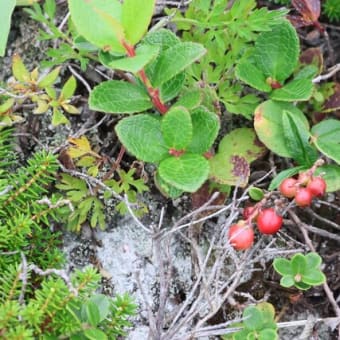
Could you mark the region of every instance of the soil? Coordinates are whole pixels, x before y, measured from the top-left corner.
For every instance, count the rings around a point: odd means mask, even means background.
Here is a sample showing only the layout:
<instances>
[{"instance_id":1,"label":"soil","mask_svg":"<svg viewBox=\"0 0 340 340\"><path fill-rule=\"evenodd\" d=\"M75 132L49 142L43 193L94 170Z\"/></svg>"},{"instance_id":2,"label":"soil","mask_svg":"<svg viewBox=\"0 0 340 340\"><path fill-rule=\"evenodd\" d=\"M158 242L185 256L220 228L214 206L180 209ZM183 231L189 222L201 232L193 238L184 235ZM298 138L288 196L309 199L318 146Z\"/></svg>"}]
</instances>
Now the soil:
<instances>
[{"instance_id":1,"label":"soil","mask_svg":"<svg viewBox=\"0 0 340 340\"><path fill-rule=\"evenodd\" d=\"M338 339L338 332L324 322L312 320L335 317L334 309L321 285L302 293L295 289L284 289L279 284L279 277L272 268L272 260L279 255L289 256L299 251L309 251L305 241L295 222L287 218L283 231L273 237L261 237L256 234L257 244L252 251L245 254L228 250L223 255L221 249L228 224L240 214L243 206L249 203L242 192L237 193L237 207L224 210L202 223L185 227L160 240L156 236L157 228L164 208L164 217L160 230L170 232L182 224L200 218L199 214L179 223L181 218L193 211L191 198L188 194L172 201L160 195L150 179L148 183L151 191L139 198L147 205L149 213L138 223L131 217L118 215L111 206L107 207L107 226L105 230L93 230L85 225L80 234L64 231L64 249L68 259L69 270L90 265L96 266L103 276L102 292L111 296L128 291L134 298L138 306L137 316L132 319L133 327L129 330L127 339L132 340L156 339L150 331L151 321L162 313L164 332L171 331L176 313L187 301L188 305L175 325L186 318L190 321L180 326L175 333L162 340L188 339L188 335L206 316L210 315L200 328L215 325L240 318L243 308L250 303L267 301L274 304L279 323L301 320L310 320L303 325L279 328L280 339L321 339L325 340ZM24 160L42 144L54 149L64 144L66 139L85 125L96 124L104 115L89 111L86 102L87 92L80 83L77 92L77 107L82 106L82 115L71 117L71 127L52 128L49 114L40 117L27 115L24 123L17 126L17 132L30 134L36 139L21 137L17 141ZM35 36L39 25L31 20L20 9L15 13L6 57L0 60L0 79L8 79L11 74L10 66L13 53L18 52L32 68L45 58L44 52L47 48L48 43L36 41ZM299 218L308 225L340 236L340 193L332 193L315 203L312 209L295 211ZM323 259L323 272L327 275L328 284L337 302L340 298L340 262L339 239L334 239L310 232L310 237L316 249ZM330 66L340 62L340 27L326 24L332 50L327 49L327 41L311 28L299 31L302 41L302 48L320 46L325 53L325 65ZM118 154L117 140L112 131L115 121L109 117L98 128L87 135L92 143L97 143L96 149L111 158ZM205 293L205 284L217 258L224 257L211 288L222 287L224 283L235 284L234 291L215 313L209 314L220 301L207 301L214 296ZM268 155L259 161L253 163L250 182L255 181L276 166L278 171L289 166L287 161L272 155ZM198 292L193 290L206 254L211 250L211 256L207 258L205 277L198 286ZM90 70L83 75L90 84L95 84L100 75ZM190 299L190 293L198 300L195 317L187 318L195 301ZM204 340L222 338L202 333L196 333L192 337ZM128 169L134 160L126 155L121 163ZM61 18L65 15L65 1L59 1L59 14ZM162 306L162 295L168 283L167 303ZM152 178L153 167L145 166L146 177ZM238 116L233 121L234 127L244 123ZM270 178L266 178L259 186L267 187ZM69 74L65 66L62 78L68 78ZM223 203L227 207L232 201L233 195ZM236 272L240 274L237 280L230 280ZM266 1L261 1L261 5L274 6ZM213 238L216 242L213 248L209 250ZM157 11L158 16L162 15L160 6ZM227 292L228 284L221 292ZM148 230L142 229L141 222Z\"/></svg>"}]
</instances>

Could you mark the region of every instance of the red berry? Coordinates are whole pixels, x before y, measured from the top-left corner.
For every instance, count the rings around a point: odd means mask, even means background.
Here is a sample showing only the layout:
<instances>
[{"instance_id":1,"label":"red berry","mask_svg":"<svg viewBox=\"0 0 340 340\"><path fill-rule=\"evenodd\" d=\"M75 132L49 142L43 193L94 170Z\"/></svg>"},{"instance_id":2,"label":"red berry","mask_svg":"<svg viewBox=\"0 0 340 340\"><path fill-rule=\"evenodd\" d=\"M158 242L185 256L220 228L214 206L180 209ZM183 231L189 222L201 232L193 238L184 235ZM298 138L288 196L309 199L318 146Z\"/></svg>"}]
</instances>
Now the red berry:
<instances>
[{"instance_id":1,"label":"red berry","mask_svg":"<svg viewBox=\"0 0 340 340\"><path fill-rule=\"evenodd\" d=\"M251 247L253 243L254 239L254 232L252 227L247 224L243 221L243 223L240 223L232 225L229 230L228 237L230 244L237 250L245 250Z\"/></svg>"},{"instance_id":2,"label":"red berry","mask_svg":"<svg viewBox=\"0 0 340 340\"><path fill-rule=\"evenodd\" d=\"M257 218L257 225L260 232L264 234L274 234L281 228L283 220L282 216L278 215L274 209L272 208L269 208L262 210L259 214Z\"/></svg>"},{"instance_id":3,"label":"red berry","mask_svg":"<svg viewBox=\"0 0 340 340\"><path fill-rule=\"evenodd\" d=\"M312 193L308 188L304 188L302 187L297 190L295 197L295 201L298 206L303 207L309 206L311 203L313 198L313 194Z\"/></svg>"},{"instance_id":4,"label":"red berry","mask_svg":"<svg viewBox=\"0 0 340 340\"><path fill-rule=\"evenodd\" d=\"M297 185L296 187L297 180L293 178L285 178L281 183L279 187L279 189L282 195L288 198L291 198L295 196L297 189Z\"/></svg>"},{"instance_id":5,"label":"red berry","mask_svg":"<svg viewBox=\"0 0 340 340\"><path fill-rule=\"evenodd\" d=\"M307 188L311 192L313 196L322 196L325 194L326 188L326 184L325 180L321 177L315 177L308 183Z\"/></svg>"},{"instance_id":6,"label":"red berry","mask_svg":"<svg viewBox=\"0 0 340 340\"><path fill-rule=\"evenodd\" d=\"M243 211L243 218L246 220L248 220L250 216L254 213L256 208L253 206L247 206L249 207L245 207ZM253 218L251 219L253 219L257 216L253 216Z\"/></svg>"}]
</instances>

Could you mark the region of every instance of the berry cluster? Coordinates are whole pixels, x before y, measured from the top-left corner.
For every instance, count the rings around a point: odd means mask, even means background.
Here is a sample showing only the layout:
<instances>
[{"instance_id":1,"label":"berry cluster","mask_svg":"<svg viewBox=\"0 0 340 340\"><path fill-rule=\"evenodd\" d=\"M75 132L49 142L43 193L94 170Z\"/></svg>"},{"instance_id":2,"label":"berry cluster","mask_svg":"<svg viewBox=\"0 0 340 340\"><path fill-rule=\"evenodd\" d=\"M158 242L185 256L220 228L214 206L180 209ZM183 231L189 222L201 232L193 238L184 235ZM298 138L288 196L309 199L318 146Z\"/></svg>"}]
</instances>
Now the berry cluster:
<instances>
[{"instance_id":1,"label":"berry cluster","mask_svg":"<svg viewBox=\"0 0 340 340\"><path fill-rule=\"evenodd\" d=\"M288 198L294 198L296 205L301 207L305 207L310 205L314 197L319 197L324 195L326 190L326 184L325 180L321 177L309 177L304 174L301 174L298 179L290 178L283 180L279 187L279 189L282 195Z\"/></svg>"},{"instance_id":2,"label":"berry cluster","mask_svg":"<svg viewBox=\"0 0 340 340\"><path fill-rule=\"evenodd\" d=\"M244 250L250 248L254 241L254 236L253 223L256 222L259 232L263 234L275 234L281 228L283 221L283 217L277 213L275 209L270 207L268 208L264 205L268 205L267 198L265 198L254 206L246 207L243 212L243 219L236 224L232 225L229 230L228 236L230 244L237 250ZM287 198L294 198L296 205L300 207L305 207L310 205L314 197L319 197L324 195L326 191L326 181L321 177L314 177L313 174L318 164L317 164L309 170L299 175L298 179L290 178L283 180L279 187L279 192Z\"/></svg>"},{"instance_id":3,"label":"berry cluster","mask_svg":"<svg viewBox=\"0 0 340 340\"><path fill-rule=\"evenodd\" d=\"M244 219L235 224L230 227L228 236L230 244L237 250L244 250L249 248L252 246L254 239L254 231L252 225L252 221L255 220L259 231L263 234L274 234L282 227L283 217L276 213L275 209L271 208L260 209L256 206L252 206L244 209L243 215Z\"/></svg>"}]
</instances>

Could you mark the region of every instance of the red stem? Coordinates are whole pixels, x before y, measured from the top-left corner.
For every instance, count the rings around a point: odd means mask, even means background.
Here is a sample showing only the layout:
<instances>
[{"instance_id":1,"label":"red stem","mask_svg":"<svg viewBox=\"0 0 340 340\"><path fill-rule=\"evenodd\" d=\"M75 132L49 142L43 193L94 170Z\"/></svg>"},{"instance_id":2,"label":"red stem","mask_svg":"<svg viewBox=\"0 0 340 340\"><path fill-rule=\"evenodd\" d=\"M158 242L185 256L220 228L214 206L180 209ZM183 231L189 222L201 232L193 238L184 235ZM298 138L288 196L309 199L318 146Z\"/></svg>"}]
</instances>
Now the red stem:
<instances>
[{"instance_id":1,"label":"red stem","mask_svg":"<svg viewBox=\"0 0 340 340\"><path fill-rule=\"evenodd\" d=\"M159 94L159 89L155 88L152 87L151 83L146 74L144 69L140 70L138 74L143 83L146 87L149 95L151 98L152 102L155 107L161 114L165 114L168 110L168 108L161 100ZM128 57L132 57L136 56L135 47L124 41L123 39L122 44L126 51Z\"/></svg>"}]
</instances>

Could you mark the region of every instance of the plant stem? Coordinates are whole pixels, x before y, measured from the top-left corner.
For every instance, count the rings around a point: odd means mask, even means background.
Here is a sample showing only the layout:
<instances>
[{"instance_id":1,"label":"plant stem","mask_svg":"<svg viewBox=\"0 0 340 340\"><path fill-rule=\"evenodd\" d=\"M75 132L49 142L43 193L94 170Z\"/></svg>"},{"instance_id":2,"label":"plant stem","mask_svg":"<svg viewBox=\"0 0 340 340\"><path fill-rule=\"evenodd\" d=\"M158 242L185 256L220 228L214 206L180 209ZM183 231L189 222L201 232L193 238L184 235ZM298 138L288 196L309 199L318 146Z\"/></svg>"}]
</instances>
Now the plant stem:
<instances>
[{"instance_id":1,"label":"plant stem","mask_svg":"<svg viewBox=\"0 0 340 340\"><path fill-rule=\"evenodd\" d=\"M154 106L161 114L165 114L168 110L168 108L162 101L159 95L159 89L152 86L150 81L146 74L145 70L143 69L137 72L138 75L145 86L151 99ZM128 57L134 57L136 56L136 52L134 47L123 40L122 44L126 51Z\"/></svg>"}]
</instances>

